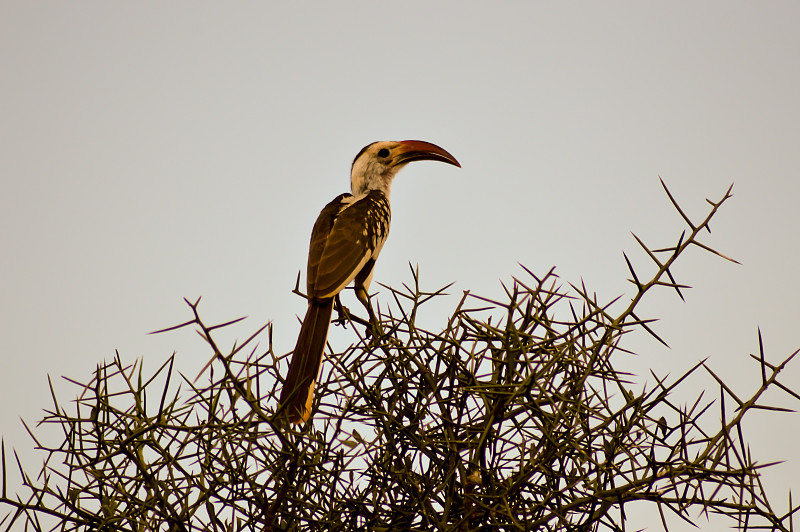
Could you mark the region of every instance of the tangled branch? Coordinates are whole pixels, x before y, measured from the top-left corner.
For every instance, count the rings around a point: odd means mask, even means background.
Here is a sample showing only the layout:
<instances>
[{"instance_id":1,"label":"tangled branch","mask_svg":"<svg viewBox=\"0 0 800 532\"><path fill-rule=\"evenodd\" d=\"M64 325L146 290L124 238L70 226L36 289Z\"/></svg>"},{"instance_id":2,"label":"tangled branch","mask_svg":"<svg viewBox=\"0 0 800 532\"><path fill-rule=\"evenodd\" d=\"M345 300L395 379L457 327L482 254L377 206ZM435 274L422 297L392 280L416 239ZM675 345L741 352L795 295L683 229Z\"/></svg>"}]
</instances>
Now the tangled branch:
<instances>
[{"instance_id":1,"label":"tangled branch","mask_svg":"<svg viewBox=\"0 0 800 532\"><path fill-rule=\"evenodd\" d=\"M28 496L6 494L9 463L2 446L3 486L0 502L12 509L3 520L6 531L19 522L34 530L363 530L624 530L625 505L644 500L656 507L666 530L668 512L690 523L696 510L730 516L741 529L792 530L793 503L783 514L773 509L761 484L761 465L749 454L742 419L759 409L786 410L764 403L765 391L774 389L800 399L779 377L796 352L777 363L769 362L759 338L759 354L752 357L762 376L760 387L746 394L737 393L703 362L676 378L658 378L638 392L632 390L632 377L615 369L614 358L625 355L624 335L640 328L665 343L635 311L645 294L660 286L684 295L670 268L691 247L731 260L699 240L717 211L731 196L730 188L700 222L693 223L664 185L669 198L688 227L672 245L654 250L633 235L656 269L643 276L625 255L636 293L620 312L616 301L601 303L583 286L564 285L552 270L541 277L528 270L506 286L502 301L464 293L442 331L428 331L417 319L419 308L444 291L424 292L413 269L413 283L400 289L385 287L392 300L379 315L380 338L356 316L341 318L359 337L346 350L331 357L319 383L313 421L298 428L284 424L275 393L289 360L273 353L270 323L224 354L214 339L214 332L239 320L211 326L202 322L197 302L189 302L192 320L162 332L193 325L210 349L213 364L202 388L186 377L175 378L172 356L149 378L138 363L126 366L119 357L99 367L88 383L73 381L79 392L73 407L63 408L57 398L42 422L61 427L64 441L49 446L32 437L47 456L38 477L30 477L16 460ZM684 380L703 369L720 387L718 399L679 404L672 397ZM265 335L267 347L255 345Z\"/></svg>"}]
</instances>

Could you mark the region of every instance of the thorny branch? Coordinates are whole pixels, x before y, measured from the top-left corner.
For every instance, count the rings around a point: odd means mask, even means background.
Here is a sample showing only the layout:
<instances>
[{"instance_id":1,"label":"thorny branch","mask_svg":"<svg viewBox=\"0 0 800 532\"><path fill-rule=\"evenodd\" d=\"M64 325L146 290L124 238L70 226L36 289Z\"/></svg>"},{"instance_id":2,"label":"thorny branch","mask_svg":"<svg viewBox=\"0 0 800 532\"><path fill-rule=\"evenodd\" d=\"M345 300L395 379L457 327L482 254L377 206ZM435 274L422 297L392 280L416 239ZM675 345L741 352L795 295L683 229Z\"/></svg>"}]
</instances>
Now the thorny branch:
<instances>
[{"instance_id":1,"label":"thorny branch","mask_svg":"<svg viewBox=\"0 0 800 532\"><path fill-rule=\"evenodd\" d=\"M784 392L790 401L800 396L779 378L794 353L778 363L769 362L759 335L759 354L752 357L762 373L761 385L752 392L735 391L702 361L677 379L659 378L637 393L631 389L633 377L615 369L613 358L627 355L623 335L639 328L666 344L635 308L654 287L668 287L682 297L688 286L677 282L671 267L691 247L731 260L699 240L720 207L732 196L730 188L699 223L691 220L664 184L670 200L688 227L671 246L655 250L633 235L656 271L645 275L624 255L636 293L620 312L618 300L602 303L583 285L564 288L553 270L540 277L529 271L506 286L504 298L492 300L465 292L441 332L428 331L419 321L418 308L444 293L422 291L417 271L412 271L413 283L400 289L386 287L379 313L381 336L362 329L367 321L342 310L340 320L359 336L355 343L329 359L318 388L314 420L301 428L288 427L275 401L288 359L273 352L271 324L265 325L224 355L213 335L240 320L209 326L201 319L197 302L188 302L193 319L160 332L194 326L211 351L211 370L203 387L184 377L176 385L172 358L146 379L141 364L124 365L119 356L101 366L87 383L71 380L80 390L73 407L64 408L53 393L54 407L41 422L61 427L65 439L55 445L45 445L29 430L46 457L38 477L29 476L16 459L26 496L7 493L10 469L3 443L1 503L11 509L2 522L6 530L20 523L33 530L373 530L625 530L625 506L637 500L652 503L667 530L669 513L691 524L696 512L729 515L740 529L792 530L793 501L783 514L774 510L761 483L761 465L749 453L741 423L756 410L787 410L763 403L767 389ZM718 400L705 400L702 393L690 404L676 404L673 393L701 367L720 388ZM267 348L255 343L266 333Z\"/></svg>"}]
</instances>

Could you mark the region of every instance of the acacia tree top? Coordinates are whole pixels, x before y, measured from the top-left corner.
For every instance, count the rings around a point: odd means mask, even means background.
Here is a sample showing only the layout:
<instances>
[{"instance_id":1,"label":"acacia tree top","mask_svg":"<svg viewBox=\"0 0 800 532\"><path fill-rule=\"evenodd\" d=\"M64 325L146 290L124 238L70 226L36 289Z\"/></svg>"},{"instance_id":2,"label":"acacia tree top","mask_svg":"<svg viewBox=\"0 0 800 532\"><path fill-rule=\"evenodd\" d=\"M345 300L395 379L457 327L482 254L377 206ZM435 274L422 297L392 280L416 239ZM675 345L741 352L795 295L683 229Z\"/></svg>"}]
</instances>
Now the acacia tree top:
<instances>
[{"instance_id":1,"label":"acacia tree top","mask_svg":"<svg viewBox=\"0 0 800 532\"><path fill-rule=\"evenodd\" d=\"M626 355L624 333L641 328L662 341L635 309L647 292L665 286L683 296L670 268L692 246L722 256L698 239L719 207L730 197L730 188L701 222L693 223L666 191L688 226L674 244L655 251L636 238L656 270L643 276L627 261L636 291L627 307L598 302L584 286L563 286L553 271L540 277L529 271L507 285L503 301L464 294L441 332L428 331L416 321L419 308L444 291L424 292L414 270L412 286L390 291L392 302L379 312L381 337L374 337L359 317L346 314L337 323L350 328L359 340L330 358L320 380L313 420L300 428L287 425L275 395L288 359L273 352L269 324L223 355L214 338L215 331L239 320L208 327L199 316L198 302L190 303L193 319L175 328L195 325L216 359L203 388L186 378L176 387L172 358L148 378L139 363L126 367L119 358L102 366L80 388L79 400L65 408L57 401L43 421L63 427L64 440L53 445L36 442L48 454L39 476L24 476L27 495L9 496L5 487L10 470L3 448L3 489L1 501L12 509L4 521L7 530L20 521L35 529L86 530L492 530L623 530L626 505L636 501L652 502L668 529L667 513L691 523L698 512L709 511L729 516L743 529L790 530L794 505L784 512L773 509L759 480L760 467L747 448L741 420L756 409L773 408L762 402L765 391L774 387L800 400L778 377L794 353L778 365L768 362L762 348L754 360L763 378L759 388L746 394L736 393L701 362L681 377L656 379L652 385L635 392L628 376L614 369L614 358ZM672 393L690 373L704 369L721 385L719 397L684 405L673 402ZM266 347L252 346L265 335Z\"/></svg>"}]
</instances>

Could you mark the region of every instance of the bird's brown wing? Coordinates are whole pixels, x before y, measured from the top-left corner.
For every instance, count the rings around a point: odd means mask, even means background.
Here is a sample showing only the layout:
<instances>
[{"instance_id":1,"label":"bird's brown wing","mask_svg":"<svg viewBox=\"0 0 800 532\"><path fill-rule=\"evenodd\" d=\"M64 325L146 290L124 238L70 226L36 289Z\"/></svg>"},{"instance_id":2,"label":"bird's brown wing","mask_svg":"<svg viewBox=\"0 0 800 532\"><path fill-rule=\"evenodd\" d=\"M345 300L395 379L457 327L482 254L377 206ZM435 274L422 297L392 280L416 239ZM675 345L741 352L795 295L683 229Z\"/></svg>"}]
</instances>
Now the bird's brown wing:
<instances>
[{"instance_id":1,"label":"bird's brown wing","mask_svg":"<svg viewBox=\"0 0 800 532\"><path fill-rule=\"evenodd\" d=\"M352 197L350 194L342 194L335 198L322 209L315 222L311 236L309 250L307 270L307 288L309 297L319 297L314 288L316 283L318 269L322 258L329 234L333 228L336 217L350 204L346 202Z\"/></svg>"},{"instance_id":2,"label":"bird's brown wing","mask_svg":"<svg viewBox=\"0 0 800 532\"><path fill-rule=\"evenodd\" d=\"M349 204L344 204L347 197L340 196L323 209L313 231L309 254L308 275L308 285L309 295L316 298L332 298L351 282L369 260L377 256L388 233L389 201L381 191L373 191L364 197ZM333 205L338 199L338 206Z\"/></svg>"}]
</instances>

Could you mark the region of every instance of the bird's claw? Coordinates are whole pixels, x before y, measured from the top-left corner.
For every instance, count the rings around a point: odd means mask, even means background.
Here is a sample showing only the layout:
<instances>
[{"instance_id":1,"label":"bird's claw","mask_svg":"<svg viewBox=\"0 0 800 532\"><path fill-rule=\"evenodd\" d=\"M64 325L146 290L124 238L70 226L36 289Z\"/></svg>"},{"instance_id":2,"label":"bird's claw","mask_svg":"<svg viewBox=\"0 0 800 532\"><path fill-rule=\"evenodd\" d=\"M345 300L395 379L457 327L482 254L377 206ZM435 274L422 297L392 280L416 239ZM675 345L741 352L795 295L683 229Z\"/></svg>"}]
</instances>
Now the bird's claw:
<instances>
[{"instance_id":1,"label":"bird's claw","mask_svg":"<svg viewBox=\"0 0 800 532\"><path fill-rule=\"evenodd\" d=\"M347 322L353 321L353 317L351 313L347 307L341 304L341 302L337 294L334 303L334 305L337 312L337 317L334 321L335 323L344 325L346 327Z\"/></svg>"}]
</instances>

